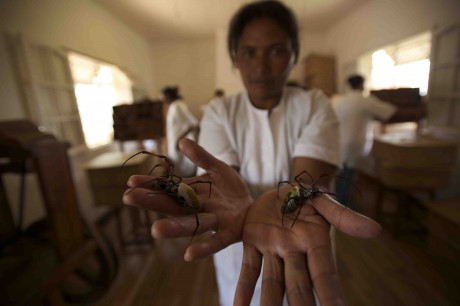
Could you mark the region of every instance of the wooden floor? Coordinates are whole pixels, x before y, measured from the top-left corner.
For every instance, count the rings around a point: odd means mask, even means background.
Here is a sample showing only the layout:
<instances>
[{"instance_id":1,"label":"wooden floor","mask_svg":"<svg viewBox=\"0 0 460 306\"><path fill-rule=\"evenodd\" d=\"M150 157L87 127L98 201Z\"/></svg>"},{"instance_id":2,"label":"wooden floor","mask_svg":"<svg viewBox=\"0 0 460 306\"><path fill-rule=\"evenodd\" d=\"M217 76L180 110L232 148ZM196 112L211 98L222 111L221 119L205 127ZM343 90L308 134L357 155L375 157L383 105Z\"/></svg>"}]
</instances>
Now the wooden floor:
<instances>
[{"instance_id":1,"label":"wooden floor","mask_svg":"<svg viewBox=\"0 0 460 306\"><path fill-rule=\"evenodd\" d=\"M393 236L390 225L385 224L383 233L377 239L367 240L353 238L338 232L336 238L338 269L347 300L349 305L383 305L403 305L407 306L440 305L460 305L460 292L458 285L460 281L460 272L447 260L435 256L428 250L424 236L419 234L403 233L397 239ZM183 248L187 241L157 241L153 248L147 247L139 248L122 256L119 274L111 290L103 300L95 305L125 305L130 306L153 305L218 305L217 291L212 260L209 259L195 263L186 263L182 260ZM357 184L364 195L360 209L362 213L371 217L375 216L375 184L363 176Z\"/></svg>"},{"instance_id":2,"label":"wooden floor","mask_svg":"<svg viewBox=\"0 0 460 306\"><path fill-rule=\"evenodd\" d=\"M407 306L460 305L460 271L458 261L452 262L448 258L436 255L427 247L426 236L406 232L395 238L391 230L391 223L384 223L384 231L378 238L370 240L355 239L338 232L336 238L337 259L338 269L348 304L352 306L371 305L402 305ZM117 275L108 292L91 306L138 306L151 305L214 306L219 304L213 263L211 258L194 263L185 263L181 257L189 240L154 241L154 245L148 241L122 249L116 237L114 221L110 220L102 231L110 238L119 256L119 267ZM364 215L375 217L376 186L373 181L363 176L357 183L363 195L363 199L358 208ZM125 209L123 222L129 221ZM390 211L392 205L390 196L388 205Z\"/></svg>"},{"instance_id":3,"label":"wooden floor","mask_svg":"<svg viewBox=\"0 0 460 306\"><path fill-rule=\"evenodd\" d=\"M119 275L110 291L105 298L95 304L103 306L122 305L138 306L149 305L168 305L213 306L218 305L218 298L213 263L211 258L195 263L186 263L177 255L183 252L184 241L166 241L157 243L154 250L148 249L132 251L124 255L121 264Z\"/></svg>"},{"instance_id":4,"label":"wooden floor","mask_svg":"<svg viewBox=\"0 0 460 306\"><path fill-rule=\"evenodd\" d=\"M353 238L341 233L337 233L336 241L338 270L347 299L349 305L443 305L460 305L460 293L458 289L460 281L460 272L459 265L444 257L438 255L428 246L426 233L414 231L414 227L407 226L395 234L395 226L390 221L385 219L380 221L383 226L383 232L378 238L369 240ZM375 219L376 214L377 184L369 177L361 175L357 184L363 194L363 198L358 209L365 215ZM407 224L412 224L413 218L423 224L426 220L426 211L424 206L411 201L412 219L405 220ZM394 199L390 197L383 207L389 212L395 209Z\"/></svg>"},{"instance_id":5,"label":"wooden floor","mask_svg":"<svg viewBox=\"0 0 460 306\"><path fill-rule=\"evenodd\" d=\"M127 245L123 249L115 237L113 241L117 246L120 258L118 275L106 296L93 305L102 306L122 305L131 306L164 305L215 306L219 306L215 273L212 258L192 263L188 263L183 260L183 256L186 246L190 243L189 239L178 239L155 241L153 245L146 240L140 244ZM125 213L124 228L129 230L129 220ZM113 231L113 224L109 225L105 230ZM125 239L129 242L129 233L125 234Z\"/></svg>"}]
</instances>

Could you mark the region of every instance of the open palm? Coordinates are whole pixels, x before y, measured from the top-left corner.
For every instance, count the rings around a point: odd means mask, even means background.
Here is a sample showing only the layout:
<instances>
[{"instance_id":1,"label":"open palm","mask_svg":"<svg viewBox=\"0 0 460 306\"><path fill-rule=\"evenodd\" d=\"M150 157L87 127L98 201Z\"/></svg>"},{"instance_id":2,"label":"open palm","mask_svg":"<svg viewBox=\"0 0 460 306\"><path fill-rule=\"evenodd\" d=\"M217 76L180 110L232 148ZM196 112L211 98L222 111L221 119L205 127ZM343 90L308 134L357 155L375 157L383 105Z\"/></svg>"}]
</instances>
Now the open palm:
<instances>
[{"instance_id":1,"label":"open palm","mask_svg":"<svg viewBox=\"0 0 460 306\"><path fill-rule=\"evenodd\" d=\"M327 196L323 195L312 200L304 200L297 218L298 210L290 214L285 215L283 226L281 208L285 197L291 186L281 188L278 197L276 189L261 196L251 207L246 218L243 234L244 251L242 268L235 298L235 305L249 305L256 282L263 266L262 285L262 305L281 305L285 291L290 305L315 305L313 287L316 292L321 305L344 305L343 295L341 291L333 255L330 234L330 223L346 233L358 237L373 237L380 231L380 226L370 219L355 213L336 202Z\"/></svg>"},{"instance_id":2,"label":"open palm","mask_svg":"<svg viewBox=\"0 0 460 306\"><path fill-rule=\"evenodd\" d=\"M206 170L205 174L196 177L183 179L182 182L192 187L200 202L200 211L196 214L178 204L177 199L160 191L153 193L151 187L154 180L153 176L140 175L132 176L127 183L131 188L125 193L123 200L125 204L136 206L168 215L169 217L156 221L152 227L152 234L156 238L192 237L195 233L200 234L212 231L212 234L192 242L185 252L184 257L187 261L191 261L209 256L236 242L241 241L244 222L249 206L253 203L253 199L246 184L237 171L211 155L195 143L188 139L182 139L180 143L183 151L197 166ZM211 184L196 184L196 182L208 182ZM196 219L200 219L198 229Z\"/></svg>"}]
</instances>

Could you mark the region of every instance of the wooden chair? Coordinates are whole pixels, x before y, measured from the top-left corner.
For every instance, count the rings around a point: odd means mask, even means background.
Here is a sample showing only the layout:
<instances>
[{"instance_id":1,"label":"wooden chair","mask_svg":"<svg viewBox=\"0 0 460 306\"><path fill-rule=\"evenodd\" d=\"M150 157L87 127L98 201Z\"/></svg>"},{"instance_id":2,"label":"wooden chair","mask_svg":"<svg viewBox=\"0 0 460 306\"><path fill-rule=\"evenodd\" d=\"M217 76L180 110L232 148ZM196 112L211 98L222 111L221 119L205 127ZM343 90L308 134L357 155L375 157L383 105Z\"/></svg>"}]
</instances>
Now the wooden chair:
<instances>
[{"instance_id":1,"label":"wooden chair","mask_svg":"<svg viewBox=\"0 0 460 306\"><path fill-rule=\"evenodd\" d=\"M84 221L79 210L77 197L67 153L69 144L58 140L51 135L40 132L36 126L27 121L18 120L0 123L0 150L3 158L16 162L20 160L30 165L28 171L33 172L38 176L47 215L45 221L50 230L51 236L51 243L55 250L58 259L58 263L50 277L44 281L42 287L50 305L64 305L64 301L75 303L88 303L93 302L107 291L116 274L117 268L117 260L110 246L98 232L94 230L94 227ZM71 278L78 279L83 290L75 291L67 290L62 286Z\"/></svg>"},{"instance_id":2,"label":"wooden chair","mask_svg":"<svg viewBox=\"0 0 460 306\"><path fill-rule=\"evenodd\" d=\"M60 263L50 278L44 282L43 286L51 305L62 305L65 297L68 301L77 303L94 301L102 295L109 287L116 273L117 265L116 257L97 231L83 220L78 209L78 204L67 155L68 144L55 141L44 141L32 148L35 169L39 176L43 195L52 230L54 240ZM60 286L64 282L71 276L77 277L87 283L85 294L75 294L62 292Z\"/></svg>"}]
</instances>

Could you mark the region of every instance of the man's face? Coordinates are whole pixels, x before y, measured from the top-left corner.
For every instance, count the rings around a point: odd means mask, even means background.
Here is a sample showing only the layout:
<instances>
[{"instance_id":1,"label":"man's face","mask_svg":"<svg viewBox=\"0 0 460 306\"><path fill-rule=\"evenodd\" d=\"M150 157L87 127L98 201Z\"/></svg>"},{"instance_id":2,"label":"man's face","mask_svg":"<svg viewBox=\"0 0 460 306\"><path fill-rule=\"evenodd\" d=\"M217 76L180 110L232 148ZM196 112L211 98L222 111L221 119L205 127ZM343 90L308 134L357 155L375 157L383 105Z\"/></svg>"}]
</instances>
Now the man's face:
<instances>
[{"instance_id":1,"label":"man's face","mask_svg":"<svg viewBox=\"0 0 460 306\"><path fill-rule=\"evenodd\" d=\"M247 24L239 40L233 59L235 65L239 70L244 84L253 103L257 104L260 102L272 99L279 99L288 76L294 64L294 54L292 48L291 42L286 32L275 22L270 19L257 19Z\"/></svg>"}]
</instances>

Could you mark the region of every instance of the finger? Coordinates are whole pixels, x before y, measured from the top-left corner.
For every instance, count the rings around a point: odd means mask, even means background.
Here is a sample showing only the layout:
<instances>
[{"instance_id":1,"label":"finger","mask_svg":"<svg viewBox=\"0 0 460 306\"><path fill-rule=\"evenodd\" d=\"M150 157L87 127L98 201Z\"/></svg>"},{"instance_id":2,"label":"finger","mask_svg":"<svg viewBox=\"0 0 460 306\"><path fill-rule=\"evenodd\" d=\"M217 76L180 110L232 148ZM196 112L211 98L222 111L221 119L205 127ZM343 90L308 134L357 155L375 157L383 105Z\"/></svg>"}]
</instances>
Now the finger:
<instances>
[{"instance_id":1,"label":"finger","mask_svg":"<svg viewBox=\"0 0 460 306\"><path fill-rule=\"evenodd\" d=\"M231 232L227 230L221 230L199 242L197 242L188 247L184 255L185 261L192 261L204 258L216 253L221 250L234 243L238 241L237 236Z\"/></svg>"},{"instance_id":2,"label":"finger","mask_svg":"<svg viewBox=\"0 0 460 306\"><path fill-rule=\"evenodd\" d=\"M298 305L314 306L315 304L312 285L309 276L309 271L307 265L305 256L302 254L295 254L293 255L289 255L284 258L286 292L289 304L293 306Z\"/></svg>"},{"instance_id":3,"label":"finger","mask_svg":"<svg viewBox=\"0 0 460 306\"><path fill-rule=\"evenodd\" d=\"M312 248L307 253L308 265L310 272L311 280L318 296L319 301L321 305L345 305L344 301L344 297L341 289L338 275L333 258L332 248L330 244L326 244Z\"/></svg>"},{"instance_id":4,"label":"finger","mask_svg":"<svg viewBox=\"0 0 460 306\"><path fill-rule=\"evenodd\" d=\"M355 237L366 238L373 238L379 235L382 229L380 225L375 221L365 216L351 210L337 202L327 195L323 195L315 199L312 204L315 208L327 221L338 229L347 234Z\"/></svg>"},{"instance_id":5,"label":"finger","mask_svg":"<svg viewBox=\"0 0 460 306\"><path fill-rule=\"evenodd\" d=\"M196 166L205 170L208 171L216 172L225 164L221 161L216 158L195 142L186 138L180 139L179 145L180 149L184 155L188 157Z\"/></svg>"},{"instance_id":6,"label":"finger","mask_svg":"<svg viewBox=\"0 0 460 306\"><path fill-rule=\"evenodd\" d=\"M185 178L182 182L188 184L196 193L200 198L204 199L208 199L211 195L212 190L212 185L209 178L208 174L204 174L196 177L189 178ZM134 190L143 188L146 189L153 189L153 184L156 179L155 177L143 175L132 175L128 180L127 185L132 188L126 191L125 194L128 194L134 191ZM158 192L163 192L157 188Z\"/></svg>"},{"instance_id":7,"label":"finger","mask_svg":"<svg viewBox=\"0 0 460 306\"><path fill-rule=\"evenodd\" d=\"M275 255L264 255L263 268L262 284L261 299L261 305L282 305L285 288L284 285L284 273L282 259Z\"/></svg>"},{"instance_id":8,"label":"finger","mask_svg":"<svg viewBox=\"0 0 460 306\"><path fill-rule=\"evenodd\" d=\"M167 238L190 237L195 233L195 235L199 235L206 232L211 230L215 230L217 226L217 217L213 214L205 213L201 213L197 215L199 221L199 225L197 224L195 215L191 215L178 217L174 217L157 220L152 226L151 231L153 237L157 239Z\"/></svg>"},{"instance_id":9,"label":"finger","mask_svg":"<svg viewBox=\"0 0 460 306\"><path fill-rule=\"evenodd\" d=\"M260 274L262 263L262 255L252 246L244 243L244 249L243 254L242 265L237 286L235 293L234 306L242 306L249 305L252 299L255 287Z\"/></svg>"},{"instance_id":10,"label":"finger","mask_svg":"<svg viewBox=\"0 0 460 306\"><path fill-rule=\"evenodd\" d=\"M139 188L133 188L135 189L130 189L124 194L122 199L124 204L129 205L136 206L145 209L162 213L170 215L180 215L189 214L191 211L183 207L172 197L162 192L154 193L156 192L149 189Z\"/></svg>"}]
</instances>

